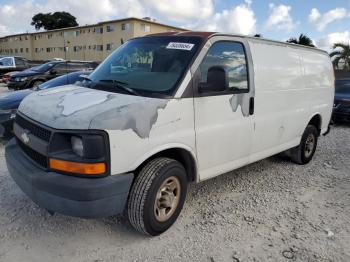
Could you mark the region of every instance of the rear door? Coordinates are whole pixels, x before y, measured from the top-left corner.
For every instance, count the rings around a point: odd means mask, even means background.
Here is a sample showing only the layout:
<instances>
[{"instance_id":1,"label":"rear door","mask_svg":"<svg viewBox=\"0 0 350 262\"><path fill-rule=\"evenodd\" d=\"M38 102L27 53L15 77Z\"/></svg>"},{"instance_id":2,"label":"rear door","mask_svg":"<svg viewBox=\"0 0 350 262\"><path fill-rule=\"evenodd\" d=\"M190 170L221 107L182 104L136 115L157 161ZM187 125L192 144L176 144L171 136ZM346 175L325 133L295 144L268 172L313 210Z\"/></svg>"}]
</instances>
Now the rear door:
<instances>
[{"instance_id":1,"label":"rear door","mask_svg":"<svg viewBox=\"0 0 350 262\"><path fill-rule=\"evenodd\" d=\"M15 60L16 70L21 71L27 68L26 64L24 60L24 59L16 57Z\"/></svg>"},{"instance_id":2,"label":"rear door","mask_svg":"<svg viewBox=\"0 0 350 262\"><path fill-rule=\"evenodd\" d=\"M221 36L215 36L207 43L198 57L201 61L193 65L194 69L194 99L196 142L199 175L201 180L206 179L221 174L248 163L250 154L252 147L252 138L254 129L253 114L254 93L253 72L248 44L244 39ZM229 90L220 92L210 93L202 93L198 92L198 84L206 81L208 69L213 66L223 66L228 71L229 81Z\"/></svg>"},{"instance_id":3,"label":"rear door","mask_svg":"<svg viewBox=\"0 0 350 262\"><path fill-rule=\"evenodd\" d=\"M64 63L60 63L56 64L52 70L52 72L56 73L51 77L55 77L63 75L68 73L67 64L66 62L62 62Z\"/></svg>"}]
</instances>

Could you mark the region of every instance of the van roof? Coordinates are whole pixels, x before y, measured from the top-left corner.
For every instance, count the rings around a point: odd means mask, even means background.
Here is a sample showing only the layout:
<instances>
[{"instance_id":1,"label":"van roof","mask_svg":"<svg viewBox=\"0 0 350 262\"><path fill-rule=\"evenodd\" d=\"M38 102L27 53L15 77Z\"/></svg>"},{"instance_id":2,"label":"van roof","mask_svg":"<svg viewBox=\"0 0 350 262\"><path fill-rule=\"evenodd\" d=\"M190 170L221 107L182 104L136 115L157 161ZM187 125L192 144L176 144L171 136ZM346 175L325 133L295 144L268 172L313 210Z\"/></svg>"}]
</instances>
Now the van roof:
<instances>
[{"instance_id":1,"label":"van roof","mask_svg":"<svg viewBox=\"0 0 350 262\"><path fill-rule=\"evenodd\" d=\"M153 36L193 36L202 37L200 38L208 39L214 36L232 36L244 38L251 39L258 41L267 42L286 45L287 46L302 48L310 50L317 51L324 53L328 55L328 52L324 50L316 48L317 47L311 47L297 44L280 41L269 39L258 37L243 35L235 34L231 34L215 32L193 31L186 31L184 32L168 32L152 34L146 36L146 37Z\"/></svg>"}]
</instances>

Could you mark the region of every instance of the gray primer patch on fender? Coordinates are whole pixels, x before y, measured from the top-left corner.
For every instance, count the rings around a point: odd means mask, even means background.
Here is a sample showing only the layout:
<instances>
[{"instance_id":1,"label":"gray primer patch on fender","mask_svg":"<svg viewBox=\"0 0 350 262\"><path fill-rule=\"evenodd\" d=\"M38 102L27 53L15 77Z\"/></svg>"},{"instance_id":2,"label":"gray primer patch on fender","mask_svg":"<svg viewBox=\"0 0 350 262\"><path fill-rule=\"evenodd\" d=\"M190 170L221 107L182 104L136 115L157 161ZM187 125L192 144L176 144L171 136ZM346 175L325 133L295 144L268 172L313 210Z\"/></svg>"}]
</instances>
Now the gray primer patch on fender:
<instances>
[{"instance_id":1,"label":"gray primer patch on fender","mask_svg":"<svg viewBox=\"0 0 350 262\"><path fill-rule=\"evenodd\" d=\"M249 116L249 106L250 94L248 93L245 93L241 94L235 94L229 99L231 108L232 108L233 113L234 111L235 113L240 105L242 113L245 117Z\"/></svg>"},{"instance_id":2,"label":"gray primer patch on fender","mask_svg":"<svg viewBox=\"0 0 350 262\"><path fill-rule=\"evenodd\" d=\"M111 109L107 111L95 116L92 120L90 124L90 129L95 129L102 126L106 129L115 130L125 130L132 129L139 137L144 138L149 137L152 127L156 123L158 116L158 110L166 107L168 100L162 100L159 99L151 101L140 103L133 103Z\"/></svg>"},{"instance_id":3,"label":"gray primer patch on fender","mask_svg":"<svg viewBox=\"0 0 350 262\"><path fill-rule=\"evenodd\" d=\"M158 118L158 109L164 109L169 101L169 99L164 99L136 96L109 92L74 86L71 85L43 91L35 92L24 99L19 108L19 111L28 117L50 127L58 129L88 129L111 130L131 130L136 133L139 137L144 138L148 137L154 124L155 124Z\"/></svg>"}]
</instances>

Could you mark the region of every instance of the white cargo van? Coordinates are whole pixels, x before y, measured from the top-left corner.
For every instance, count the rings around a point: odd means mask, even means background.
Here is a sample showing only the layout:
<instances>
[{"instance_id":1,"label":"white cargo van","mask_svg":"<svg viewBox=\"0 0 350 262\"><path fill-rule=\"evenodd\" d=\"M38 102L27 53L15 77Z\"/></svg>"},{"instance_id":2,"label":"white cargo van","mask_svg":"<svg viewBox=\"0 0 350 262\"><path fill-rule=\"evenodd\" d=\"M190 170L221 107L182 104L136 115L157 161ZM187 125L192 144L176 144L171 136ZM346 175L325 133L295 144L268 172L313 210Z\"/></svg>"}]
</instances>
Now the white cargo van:
<instances>
[{"instance_id":1,"label":"white cargo van","mask_svg":"<svg viewBox=\"0 0 350 262\"><path fill-rule=\"evenodd\" d=\"M15 138L6 146L6 157L8 168L13 178L20 187L34 202L50 211L78 217L104 217L127 211L130 222L140 232L151 235L157 235L168 229L176 220L184 204L188 183L202 181L284 151L298 164L307 164L313 157L319 136L327 132L331 116L334 93L334 79L331 61L326 52L313 48L249 37L211 33L186 32L160 34L133 39L127 42L110 55L83 83L36 92L24 99L19 108L14 127Z\"/></svg>"}]
</instances>

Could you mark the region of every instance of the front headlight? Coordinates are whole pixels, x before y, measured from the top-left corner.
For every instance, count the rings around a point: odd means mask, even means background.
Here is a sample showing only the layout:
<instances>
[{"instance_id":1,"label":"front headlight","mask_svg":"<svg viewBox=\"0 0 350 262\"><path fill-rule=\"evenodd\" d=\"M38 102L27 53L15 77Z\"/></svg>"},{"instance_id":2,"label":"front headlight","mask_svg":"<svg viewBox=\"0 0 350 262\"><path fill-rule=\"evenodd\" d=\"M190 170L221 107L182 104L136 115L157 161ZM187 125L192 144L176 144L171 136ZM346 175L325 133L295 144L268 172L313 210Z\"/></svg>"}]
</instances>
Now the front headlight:
<instances>
[{"instance_id":1,"label":"front headlight","mask_svg":"<svg viewBox=\"0 0 350 262\"><path fill-rule=\"evenodd\" d=\"M1 110L0 108L0 115L9 115L9 119L14 119L16 116L17 109L13 109Z\"/></svg>"},{"instance_id":2,"label":"front headlight","mask_svg":"<svg viewBox=\"0 0 350 262\"><path fill-rule=\"evenodd\" d=\"M16 82L20 82L25 81L29 78L26 77L16 77L15 80Z\"/></svg>"},{"instance_id":3,"label":"front headlight","mask_svg":"<svg viewBox=\"0 0 350 262\"><path fill-rule=\"evenodd\" d=\"M53 170L60 171L66 174L96 176L103 176L109 174L109 162L108 135L102 131L82 132L77 133L65 132L55 132L50 141L48 156L49 158L49 167Z\"/></svg>"},{"instance_id":4,"label":"front headlight","mask_svg":"<svg viewBox=\"0 0 350 262\"><path fill-rule=\"evenodd\" d=\"M84 156L84 149L83 142L82 138L76 136L72 136L71 139L71 141L72 151L79 156L82 157Z\"/></svg>"}]
</instances>

